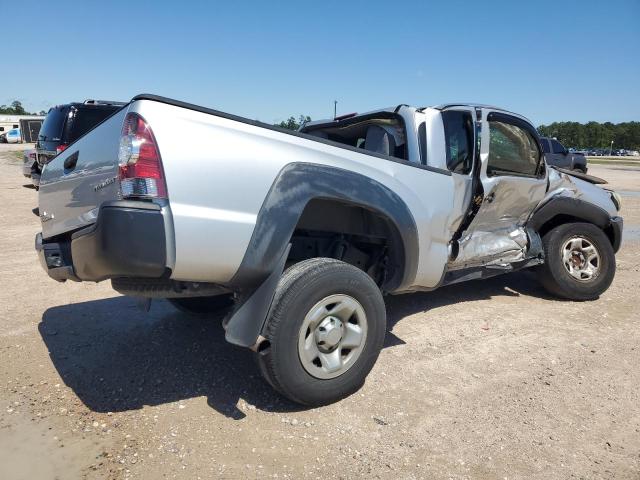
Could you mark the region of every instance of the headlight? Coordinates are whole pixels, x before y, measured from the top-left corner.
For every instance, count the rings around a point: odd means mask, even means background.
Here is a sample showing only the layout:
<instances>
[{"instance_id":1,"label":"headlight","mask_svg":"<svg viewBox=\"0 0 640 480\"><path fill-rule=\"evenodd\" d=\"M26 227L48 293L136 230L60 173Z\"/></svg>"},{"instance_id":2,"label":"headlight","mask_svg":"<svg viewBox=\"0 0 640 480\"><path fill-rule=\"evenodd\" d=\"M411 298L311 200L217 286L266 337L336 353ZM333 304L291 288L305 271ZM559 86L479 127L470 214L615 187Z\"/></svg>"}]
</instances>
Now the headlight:
<instances>
[{"instance_id":1,"label":"headlight","mask_svg":"<svg viewBox=\"0 0 640 480\"><path fill-rule=\"evenodd\" d=\"M620 211L621 209L622 204L622 200L620 195L614 191L609 191L609 192L611 199L615 206L617 211Z\"/></svg>"}]
</instances>

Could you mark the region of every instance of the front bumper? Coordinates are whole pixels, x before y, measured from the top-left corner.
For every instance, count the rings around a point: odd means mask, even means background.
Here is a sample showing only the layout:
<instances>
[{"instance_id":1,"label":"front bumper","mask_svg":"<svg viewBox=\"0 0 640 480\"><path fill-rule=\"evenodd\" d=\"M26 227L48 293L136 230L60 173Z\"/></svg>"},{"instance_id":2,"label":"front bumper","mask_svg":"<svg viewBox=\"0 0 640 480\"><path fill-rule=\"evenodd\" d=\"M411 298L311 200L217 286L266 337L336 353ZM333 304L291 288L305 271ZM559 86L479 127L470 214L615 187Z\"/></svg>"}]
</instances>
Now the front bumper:
<instances>
[{"instance_id":1,"label":"front bumper","mask_svg":"<svg viewBox=\"0 0 640 480\"><path fill-rule=\"evenodd\" d=\"M169 275L170 271L166 266L167 262L165 224L161 206L152 203L124 201L104 203L100 208L96 223L74 233L69 237L49 241L43 239L41 233L37 234L35 244L41 264L50 277L58 281L98 281L119 277L161 278Z\"/></svg>"},{"instance_id":2,"label":"front bumper","mask_svg":"<svg viewBox=\"0 0 640 480\"><path fill-rule=\"evenodd\" d=\"M623 225L623 221L622 217L615 216L611 218L610 225L612 238L611 238L613 249L616 254L620 248L622 240Z\"/></svg>"}]
</instances>

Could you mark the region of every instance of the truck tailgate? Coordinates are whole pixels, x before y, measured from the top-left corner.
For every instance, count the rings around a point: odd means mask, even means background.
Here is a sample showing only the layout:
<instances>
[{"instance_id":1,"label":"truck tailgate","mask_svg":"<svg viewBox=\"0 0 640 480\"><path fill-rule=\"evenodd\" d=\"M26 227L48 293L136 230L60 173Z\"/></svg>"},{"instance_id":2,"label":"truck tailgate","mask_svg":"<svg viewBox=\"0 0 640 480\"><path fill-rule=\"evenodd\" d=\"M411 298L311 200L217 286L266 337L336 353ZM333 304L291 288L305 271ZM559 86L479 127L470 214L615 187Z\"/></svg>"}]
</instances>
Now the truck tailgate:
<instances>
[{"instance_id":1,"label":"truck tailgate","mask_svg":"<svg viewBox=\"0 0 640 480\"><path fill-rule=\"evenodd\" d=\"M119 143L123 122L127 108L125 107L70 146L44 167L40 181L39 200L39 210L42 223L42 235L45 239L84 227L95 222L99 206L106 201L118 200L119 196L118 171L118 157Z\"/></svg>"}]
</instances>

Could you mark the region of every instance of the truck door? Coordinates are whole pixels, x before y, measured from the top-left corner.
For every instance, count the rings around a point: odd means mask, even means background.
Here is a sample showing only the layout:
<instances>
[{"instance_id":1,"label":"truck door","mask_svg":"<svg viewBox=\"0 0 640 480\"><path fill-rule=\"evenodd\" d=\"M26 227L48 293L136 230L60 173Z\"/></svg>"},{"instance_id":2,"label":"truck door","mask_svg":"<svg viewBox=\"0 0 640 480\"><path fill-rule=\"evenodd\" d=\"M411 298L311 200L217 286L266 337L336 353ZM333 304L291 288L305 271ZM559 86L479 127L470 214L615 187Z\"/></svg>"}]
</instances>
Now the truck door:
<instances>
[{"instance_id":1,"label":"truck door","mask_svg":"<svg viewBox=\"0 0 640 480\"><path fill-rule=\"evenodd\" d=\"M531 241L524 225L531 212L544 197L546 190L546 170L535 130L528 122L516 116L489 109L482 109L480 153L480 166L474 171L481 183L481 192L476 192L475 203L475 213L467 228L462 232L455 247L456 251L449 265L449 270L488 265L505 265L525 259Z\"/></svg>"}]
</instances>

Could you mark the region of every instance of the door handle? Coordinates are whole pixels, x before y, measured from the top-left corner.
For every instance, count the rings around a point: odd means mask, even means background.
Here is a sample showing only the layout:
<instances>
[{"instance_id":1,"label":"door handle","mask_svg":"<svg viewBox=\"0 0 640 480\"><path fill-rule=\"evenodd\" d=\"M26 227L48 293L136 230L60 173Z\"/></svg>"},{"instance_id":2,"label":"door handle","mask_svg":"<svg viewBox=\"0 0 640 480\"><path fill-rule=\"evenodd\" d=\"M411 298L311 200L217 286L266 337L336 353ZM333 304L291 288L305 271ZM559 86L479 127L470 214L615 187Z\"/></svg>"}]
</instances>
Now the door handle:
<instances>
[{"instance_id":1,"label":"door handle","mask_svg":"<svg viewBox=\"0 0 640 480\"><path fill-rule=\"evenodd\" d=\"M64 169L67 170L72 170L76 167L79 155L79 151L75 152L65 159L64 164Z\"/></svg>"}]
</instances>

